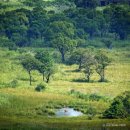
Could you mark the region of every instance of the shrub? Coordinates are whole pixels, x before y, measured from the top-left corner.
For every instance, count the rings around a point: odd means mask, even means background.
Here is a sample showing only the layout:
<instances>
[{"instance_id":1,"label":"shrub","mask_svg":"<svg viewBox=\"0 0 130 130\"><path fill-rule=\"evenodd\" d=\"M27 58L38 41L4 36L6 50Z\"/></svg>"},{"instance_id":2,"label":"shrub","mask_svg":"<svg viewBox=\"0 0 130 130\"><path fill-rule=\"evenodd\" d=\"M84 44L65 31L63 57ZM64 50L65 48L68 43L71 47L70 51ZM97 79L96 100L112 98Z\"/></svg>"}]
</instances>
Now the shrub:
<instances>
[{"instance_id":1,"label":"shrub","mask_svg":"<svg viewBox=\"0 0 130 130\"><path fill-rule=\"evenodd\" d=\"M103 117L106 118L111 118L109 119L116 118L125 118L130 116L130 92L124 92L121 96L117 96L113 101L109 108L103 113Z\"/></svg>"},{"instance_id":2,"label":"shrub","mask_svg":"<svg viewBox=\"0 0 130 130\"><path fill-rule=\"evenodd\" d=\"M93 119L93 118L97 113L96 108L95 108L91 106L89 106L86 113L88 114L88 119L91 119L89 120Z\"/></svg>"},{"instance_id":3,"label":"shrub","mask_svg":"<svg viewBox=\"0 0 130 130\"><path fill-rule=\"evenodd\" d=\"M47 85L46 83L42 83L38 84L36 88L34 89L39 92L45 89L46 89Z\"/></svg>"},{"instance_id":4,"label":"shrub","mask_svg":"<svg viewBox=\"0 0 130 130\"><path fill-rule=\"evenodd\" d=\"M12 88L16 88L18 84L18 80L14 79L16 80L12 80L7 86Z\"/></svg>"},{"instance_id":5,"label":"shrub","mask_svg":"<svg viewBox=\"0 0 130 130\"><path fill-rule=\"evenodd\" d=\"M90 100L95 101L99 101L101 98L102 100L102 96L100 96L95 93L93 95L92 93L89 97Z\"/></svg>"}]
</instances>

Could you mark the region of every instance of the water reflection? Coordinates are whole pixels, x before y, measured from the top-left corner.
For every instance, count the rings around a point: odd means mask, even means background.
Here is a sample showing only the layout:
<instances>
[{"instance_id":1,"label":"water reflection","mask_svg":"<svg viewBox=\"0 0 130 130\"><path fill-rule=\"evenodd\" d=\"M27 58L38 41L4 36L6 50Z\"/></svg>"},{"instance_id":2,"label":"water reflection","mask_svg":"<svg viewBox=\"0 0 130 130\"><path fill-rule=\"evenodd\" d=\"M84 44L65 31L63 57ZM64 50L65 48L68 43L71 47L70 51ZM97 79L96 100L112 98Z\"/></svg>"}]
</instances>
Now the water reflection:
<instances>
[{"instance_id":1,"label":"water reflection","mask_svg":"<svg viewBox=\"0 0 130 130\"><path fill-rule=\"evenodd\" d=\"M59 117L73 117L82 116L84 114L81 112L77 111L72 108L62 108L56 111L56 116Z\"/></svg>"}]
</instances>

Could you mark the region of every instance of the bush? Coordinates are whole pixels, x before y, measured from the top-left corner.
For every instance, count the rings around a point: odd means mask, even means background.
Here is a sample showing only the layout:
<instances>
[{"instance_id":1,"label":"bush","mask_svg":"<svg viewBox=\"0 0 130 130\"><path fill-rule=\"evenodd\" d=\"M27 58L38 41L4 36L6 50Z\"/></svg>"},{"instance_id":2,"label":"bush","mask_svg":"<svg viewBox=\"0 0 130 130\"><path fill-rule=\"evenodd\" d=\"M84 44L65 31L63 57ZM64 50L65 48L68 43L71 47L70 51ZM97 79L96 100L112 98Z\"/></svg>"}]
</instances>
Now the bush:
<instances>
[{"instance_id":1,"label":"bush","mask_svg":"<svg viewBox=\"0 0 130 130\"><path fill-rule=\"evenodd\" d=\"M130 116L130 92L126 92L124 93L120 96L117 96L113 101L110 107L103 113L103 117L106 118L114 119L114 118L118 119L116 118L125 118Z\"/></svg>"},{"instance_id":2,"label":"bush","mask_svg":"<svg viewBox=\"0 0 130 130\"><path fill-rule=\"evenodd\" d=\"M90 100L95 101L99 101L101 98L102 100L102 96L100 96L95 93L93 95L92 93L89 97Z\"/></svg>"},{"instance_id":3,"label":"bush","mask_svg":"<svg viewBox=\"0 0 130 130\"><path fill-rule=\"evenodd\" d=\"M18 80L14 79L16 80L12 80L8 85L9 86L7 87L16 88L18 84Z\"/></svg>"},{"instance_id":4,"label":"bush","mask_svg":"<svg viewBox=\"0 0 130 130\"><path fill-rule=\"evenodd\" d=\"M46 89L47 85L46 83L40 83L40 85L39 83L35 89L36 91L41 92L41 91Z\"/></svg>"}]
</instances>

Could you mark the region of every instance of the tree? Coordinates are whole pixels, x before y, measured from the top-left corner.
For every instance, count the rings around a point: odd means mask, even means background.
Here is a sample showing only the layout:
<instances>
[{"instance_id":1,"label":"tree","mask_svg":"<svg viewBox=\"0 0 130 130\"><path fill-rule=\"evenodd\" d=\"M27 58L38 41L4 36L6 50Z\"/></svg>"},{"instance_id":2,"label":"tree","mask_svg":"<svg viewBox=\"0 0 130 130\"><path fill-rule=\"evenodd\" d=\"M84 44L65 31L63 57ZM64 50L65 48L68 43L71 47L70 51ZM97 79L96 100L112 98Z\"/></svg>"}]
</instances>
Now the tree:
<instances>
[{"instance_id":1,"label":"tree","mask_svg":"<svg viewBox=\"0 0 130 130\"><path fill-rule=\"evenodd\" d=\"M90 78L94 71L95 61L94 56L90 53L85 53L83 56L82 60L82 64L83 72L85 73L88 83L90 80Z\"/></svg>"},{"instance_id":2,"label":"tree","mask_svg":"<svg viewBox=\"0 0 130 130\"><path fill-rule=\"evenodd\" d=\"M53 64L53 60L52 57L48 51L44 51L42 52L37 52L35 56L35 58L39 60L41 63L42 64L39 64L38 70L43 76L43 82L45 80L44 76L45 76L46 71L52 70L50 69L52 68L54 63Z\"/></svg>"},{"instance_id":3,"label":"tree","mask_svg":"<svg viewBox=\"0 0 130 130\"><path fill-rule=\"evenodd\" d=\"M70 22L64 21L56 21L52 23L51 23L48 29L47 30L47 34L45 35L48 35L47 39L50 43L50 47L51 46L58 49L60 51L62 58L62 62L65 62L65 56L66 52L72 50L75 46L76 48L77 43L75 39L74 41L75 29L74 25Z\"/></svg>"},{"instance_id":4,"label":"tree","mask_svg":"<svg viewBox=\"0 0 130 130\"><path fill-rule=\"evenodd\" d=\"M57 72L57 68L56 65L54 65L48 68L47 69L45 73L46 78L46 82L47 84L50 80L50 77Z\"/></svg>"},{"instance_id":5,"label":"tree","mask_svg":"<svg viewBox=\"0 0 130 130\"><path fill-rule=\"evenodd\" d=\"M30 55L26 55L22 60L21 62L22 66L26 69L29 75L30 85L32 85L32 77L31 73L32 71L37 69L40 63L39 61L32 56Z\"/></svg>"},{"instance_id":6,"label":"tree","mask_svg":"<svg viewBox=\"0 0 130 130\"><path fill-rule=\"evenodd\" d=\"M74 48L77 44L78 43L74 40L69 39L71 38L65 36L61 34L60 34L52 41L53 43L52 42L53 46L53 47L58 48L59 52L60 51L62 57L62 61L64 64L65 60L65 56L66 52L72 49L73 49L73 46Z\"/></svg>"},{"instance_id":7,"label":"tree","mask_svg":"<svg viewBox=\"0 0 130 130\"><path fill-rule=\"evenodd\" d=\"M111 32L113 32L117 34L118 34L118 35L121 41L122 40L123 40L127 38L128 34L130 34L130 23L129 25L130 21L130 8L126 6L127 7L119 6L113 6L112 9L112 13L113 11L111 18Z\"/></svg>"},{"instance_id":8,"label":"tree","mask_svg":"<svg viewBox=\"0 0 130 130\"><path fill-rule=\"evenodd\" d=\"M96 55L95 57L96 61L96 71L100 76L100 82L104 82L105 80L105 71L106 67L110 64L111 61L108 57L104 51L100 50Z\"/></svg>"}]
</instances>

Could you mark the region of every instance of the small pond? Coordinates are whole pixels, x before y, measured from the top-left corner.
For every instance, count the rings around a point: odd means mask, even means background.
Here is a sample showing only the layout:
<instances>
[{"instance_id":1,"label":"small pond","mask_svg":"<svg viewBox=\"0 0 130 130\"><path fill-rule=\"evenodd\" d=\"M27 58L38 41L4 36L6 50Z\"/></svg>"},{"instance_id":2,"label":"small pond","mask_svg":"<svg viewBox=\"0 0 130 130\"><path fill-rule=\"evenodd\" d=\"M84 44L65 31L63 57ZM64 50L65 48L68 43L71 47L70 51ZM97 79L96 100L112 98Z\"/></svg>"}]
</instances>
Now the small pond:
<instances>
[{"instance_id":1,"label":"small pond","mask_svg":"<svg viewBox=\"0 0 130 130\"><path fill-rule=\"evenodd\" d=\"M60 108L62 109L58 109L56 112L56 116L59 117L73 117L82 116L84 114L82 112L74 110L73 108Z\"/></svg>"}]
</instances>

